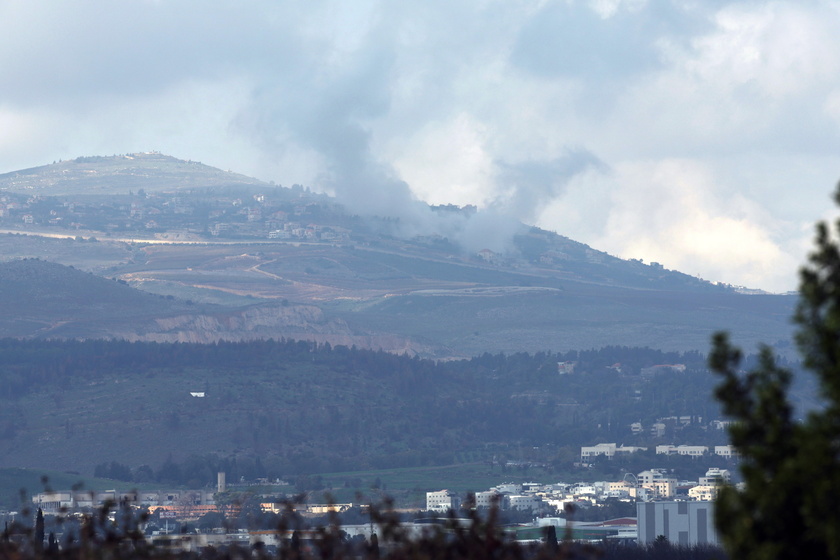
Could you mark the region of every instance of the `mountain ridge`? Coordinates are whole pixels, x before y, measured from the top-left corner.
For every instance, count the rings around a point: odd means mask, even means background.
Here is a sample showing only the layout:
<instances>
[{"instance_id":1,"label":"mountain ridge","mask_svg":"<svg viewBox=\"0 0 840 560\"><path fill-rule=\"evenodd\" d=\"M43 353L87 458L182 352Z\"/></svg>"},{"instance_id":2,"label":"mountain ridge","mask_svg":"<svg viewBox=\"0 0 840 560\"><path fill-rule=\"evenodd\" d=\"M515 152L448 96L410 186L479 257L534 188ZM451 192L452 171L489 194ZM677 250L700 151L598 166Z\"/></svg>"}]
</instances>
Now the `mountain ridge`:
<instances>
[{"instance_id":1,"label":"mountain ridge","mask_svg":"<svg viewBox=\"0 0 840 560\"><path fill-rule=\"evenodd\" d=\"M109 192L109 187L114 190L129 188L153 191L171 188L174 180L184 182L182 188L200 184L204 186L245 185L261 186L268 184L253 178L189 160L183 160L157 152L142 152L138 153L109 156L83 156L54 163L0 174L0 191L24 190L39 194L61 195L95 191Z\"/></svg>"},{"instance_id":2,"label":"mountain ridge","mask_svg":"<svg viewBox=\"0 0 840 560\"><path fill-rule=\"evenodd\" d=\"M789 337L792 296L742 295L732 286L716 284L652 263L620 259L559 234L524 225L511 239L509 252L468 251L455 240L431 230L408 238L401 234L399 219L353 215L333 199L298 186L280 187L165 155L151 154L86 158L0 175L0 228L13 233L0 236L0 252L5 258L40 257L125 282L131 286L182 302L221 306L222 310L183 314L180 331L162 326L172 323L172 313L162 313L155 328L140 314L115 332L130 340L183 340L206 341L298 336L327 343L343 342L437 357L463 357L489 351L510 352L584 348L620 344L677 350L706 349L711 333L725 327L744 334L748 343L783 341ZM477 213L475 208L428 207L447 219L440 224L464 223ZM76 337L71 320L55 332ZM270 325L248 327L270 316Z\"/></svg>"}]
</instances>

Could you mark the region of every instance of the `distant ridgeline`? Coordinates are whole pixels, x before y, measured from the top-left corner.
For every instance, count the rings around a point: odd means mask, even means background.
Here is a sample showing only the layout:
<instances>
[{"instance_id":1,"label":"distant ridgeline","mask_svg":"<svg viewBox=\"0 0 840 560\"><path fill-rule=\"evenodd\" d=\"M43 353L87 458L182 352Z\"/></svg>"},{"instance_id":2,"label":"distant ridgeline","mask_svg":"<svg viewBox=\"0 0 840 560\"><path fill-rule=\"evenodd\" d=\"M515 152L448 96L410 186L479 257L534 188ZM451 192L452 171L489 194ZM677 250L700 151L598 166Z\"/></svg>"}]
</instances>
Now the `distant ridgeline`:
<instances>
[{"instance_id":1,"label":"distant ridgeline","mask_svg":"<svg viewBox=\"0 0 840 560\"><path fill-rule=\"evenodd\" d=\"M467 360L438 362L381 352L287 340L212 344L164 344L109 341L51 341L2 339L0 347L0 466L60 465L65 469L92 472L95 465L114 461L134 467L202 455L261 457L265 476L395 467L452 464L459 453L497 451L511 445L574 447L600 441L635 442L630 425L666 416L694 416L710 423L719 413L711 397L714 378L705 371L705 358L698 353L666 353L649 349L614 347L579 352L496 355L486 354ZM680 365L643 376L639 372L659 364ZM216 471L206 470L195 482L212 483Z\"/></svg>"}]
</instances>

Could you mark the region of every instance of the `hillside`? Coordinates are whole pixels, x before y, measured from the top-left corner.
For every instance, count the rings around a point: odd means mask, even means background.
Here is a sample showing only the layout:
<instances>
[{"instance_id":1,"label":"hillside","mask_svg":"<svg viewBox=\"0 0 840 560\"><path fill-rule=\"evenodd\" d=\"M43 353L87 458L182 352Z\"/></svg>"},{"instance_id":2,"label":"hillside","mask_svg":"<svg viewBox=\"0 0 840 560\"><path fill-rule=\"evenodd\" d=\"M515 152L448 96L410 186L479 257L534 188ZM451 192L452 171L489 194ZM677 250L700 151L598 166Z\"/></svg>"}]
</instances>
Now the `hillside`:
<instances>
[{"instance_id":1,"label":"hillside","mask_svg":"<svg viewBox=\"0 0 840 560\"><path fill-rule=\"evenodd\" d=\"M0 337L88 339L92 338L121 339L132 341L209 342L220 340L246 340L270 338L281 331L293 338L322 338L325 333L333 340L355 341L344 323L329 320L318 307L303 305L255 305L232 308L209 304L196 304L189 300L180 300L173 297L153 294L132 288L123 280L107 279L66 266L38 259L20 259L0 263L0 305L5 310L0 322ZM383 338L378 344L389 349L389 341Z\"/></svg>"},{"instance_id":2,"label":"hillside","mask_svg":"<svg viewBox=\"0 0 840 560\"><path fill-rule=\"evenodd\" d=\"M95 465L115 461L133 468L146 464L157 470L168 461L182 464L192 456L238 457L241 468L258 458L271 476L432 465L506 457L537 462L558 461L570 467L579 446L599 441L647 442L648 433L633 435L629 424L640 421L648 426L660 416L691 415L700 423L682 431L669 427L668 441L722 442L725 436L703 428L719 414L711 396L712 376L705 371L702 354L668 354L648 349L610 348L599 351L528 355L486 355L466 361L437 362L378 352L289 341L275 342L225 343L214 345L130 343L114 341L0 341L0 467L52 465L90 475ZM643 369L661 363L681 363L687 371L668 371L651 378ZM193 461L202 473L201 485L212 482L215 471L205 472L207 462ZM574 374L559 375L557 362L575 362Z\"/></svg>"},{"instance_id":3,"label":"hillside","mask_svg":"<svg viewBox=\"0 0 840 560\"><path fill-rule=\"evenodd\" d=\"M129 317L133 321L140 321L166 314L186 310L189 306L183 302L177 302L133 289L122 282L110 280L58 264L36 259L24 259L0 263L0 305L4 311L0 320L0 336L37 336L41 337L60 336L67 324L74 323L74 336L106 337L112 329L118 329Z\"/></svg>"},{"instance_id":4,"label":"hillside","mask_svg":"<svg viewBox=\"0 0 840 560\"><path fill-rule=\"evenodd\" d=\"M238 174L224 171L196 162L182 160L155 152L148 152L113 156L91 156L0 174L0 191L25 192L31 195L99 194L124 194L131 190L157 191L172 188L175 184L180 188L216 186L247 185L260 186L265 185L258 180Z\"/></svg>"},{"instance_id":5,"label":"hillside","mask_svg":"<svg viewBox=\"0 0 840 560\"><path fill-rule=\"evenodd\" d=\"M564 350L619 344L678 350L706 350L711 333L725 327L749 347L761 341L782 344L789 338L794 297L743 294L728 286L715 284L651 263L619 259L562 235L522 225L511 236L506 250L467 250L450 225L471 223L477 211L452 207L426 208L426 218L439 216L453 238L432 231L407 236L397 218L351 215L333 199L298 187L284 188L160 154L83 158L0 175L0 232L0 253L7 259L38 257L125 282L130 286L169 298L167 306L128 306L115 313L119 322L100 322L95 329L72 317L64 317L58 298L33 303L40 313L35 321L7 320L4 335L33 337L46 327L52 336L115 336L133 340L204 342L288 337L438 357L466 357L484 352ZM86 288L76 296L65 292L68 303L97 293ZM25 310L28 301L24 296L17 301Z\"/></svg>"}]
</instances>

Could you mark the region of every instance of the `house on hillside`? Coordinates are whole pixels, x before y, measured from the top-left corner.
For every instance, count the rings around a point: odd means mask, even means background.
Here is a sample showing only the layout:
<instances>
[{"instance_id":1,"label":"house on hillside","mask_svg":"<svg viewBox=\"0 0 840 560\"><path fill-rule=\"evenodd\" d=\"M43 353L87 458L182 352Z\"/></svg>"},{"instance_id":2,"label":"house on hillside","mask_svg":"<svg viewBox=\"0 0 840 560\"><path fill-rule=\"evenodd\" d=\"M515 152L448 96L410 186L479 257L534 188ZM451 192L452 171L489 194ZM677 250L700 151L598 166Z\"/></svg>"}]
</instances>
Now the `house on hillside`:
<instances>
[{"instance_id":1,"label":"house on hillside","mask_svg":"<svg viewBox=\"0 0 840 560\"><path fill-rule=\"evenodd\" d=\"M640 375L644 378L649 378L661 374L685 373L687 367L683 364L660 364L640 369Z\"/></svg>"}]
</instances>

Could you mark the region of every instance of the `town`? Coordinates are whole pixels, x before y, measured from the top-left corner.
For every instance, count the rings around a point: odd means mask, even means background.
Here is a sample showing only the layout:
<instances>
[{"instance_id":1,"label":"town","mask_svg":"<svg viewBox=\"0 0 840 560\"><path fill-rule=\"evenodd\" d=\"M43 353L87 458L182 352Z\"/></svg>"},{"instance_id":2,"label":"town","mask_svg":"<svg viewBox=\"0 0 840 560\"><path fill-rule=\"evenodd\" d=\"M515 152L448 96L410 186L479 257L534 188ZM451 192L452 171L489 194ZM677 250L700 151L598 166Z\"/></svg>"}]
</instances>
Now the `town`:
<instances>
[{"instance_id":1,"label":"town","mask_svg":"<svg viewBox=\"0 0 840 560\"><path fill-rule=\"evenodd\" d=\"M470 511L485 513L494 508L515 522L506 529L512 540L526 541L541 537L549 525L576 541L600 543L610 541L626 544L651 544L658 538L684 546L720 544L713 528L713 501L721 487L733 481L731 470L712 466L698 480L682 480L670 469L653 467L640 473L626 473L622 480L564 483L507 483L469 493L460 493L444 489L425 493L425 508L418 510L407 508L398 509L409 533L419 535L432 524L469 516ZM244 480L233 486L227 486L225 473L219 472L215 489L139 491L101 491L79 490L44 491L31 498L32 508L49 517L82 515L103 508L124 507L147 517L143 529L149 542L174 546L181 550L199 550L206 547L236 544L275 547L285 537L267 529L265 523L250 527L237 521L248 506L263 515L276 516L293 511L310 529L321 523L339 521L347 537L369 539L380 530L369 516L370 503L309 503L303 495L296 496L289 482L261 480L255 482L261 492L249 491ZM586 461L598 456L610 458L622 453L633 453L633 449L610 442L581 448L581 468L586 468ZM657 455L685 454L700 460L711 451L706 446L657 446ZM730 461L738 459L731 446L715 446L711 452ZM6 517L12 519L22 514L7 512ZM275 489L270 492L264 492L267 485Z\"/></svg>"}]
</instances>

